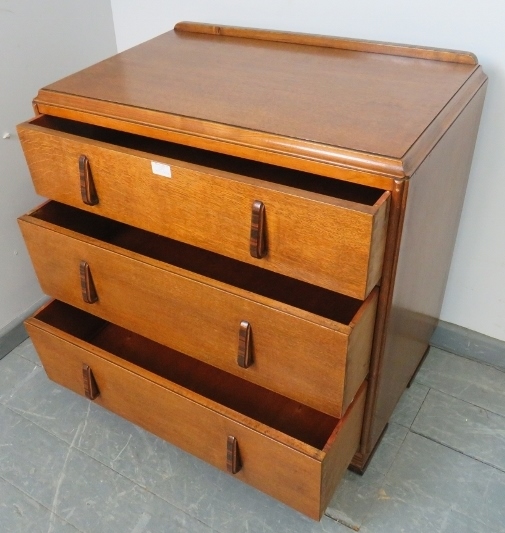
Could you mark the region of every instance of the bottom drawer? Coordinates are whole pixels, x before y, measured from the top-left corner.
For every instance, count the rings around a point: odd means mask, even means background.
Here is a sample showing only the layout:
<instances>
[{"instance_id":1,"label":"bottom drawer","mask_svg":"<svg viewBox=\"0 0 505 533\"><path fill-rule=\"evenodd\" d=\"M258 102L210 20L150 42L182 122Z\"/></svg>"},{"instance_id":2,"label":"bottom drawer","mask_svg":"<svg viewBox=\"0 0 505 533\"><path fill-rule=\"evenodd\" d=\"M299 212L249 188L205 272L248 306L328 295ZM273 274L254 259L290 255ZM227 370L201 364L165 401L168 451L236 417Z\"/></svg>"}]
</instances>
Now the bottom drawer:
<instances>
[{"instance_id":1,"label":"bottom drawer","mask_svg":"<svg viewBox=\"0 0 505 533\"><path fill-rule=\"evenodd\" d=\"M49 378L79 394L94 397L95 402L213 465L268 494L314 519L321 517L337 484L358 448L365 400L365 383L361 388L343 418L339 420L180 353L58 301L53 301L27 320L26 325Z\"/></svg>"}]
</instances>

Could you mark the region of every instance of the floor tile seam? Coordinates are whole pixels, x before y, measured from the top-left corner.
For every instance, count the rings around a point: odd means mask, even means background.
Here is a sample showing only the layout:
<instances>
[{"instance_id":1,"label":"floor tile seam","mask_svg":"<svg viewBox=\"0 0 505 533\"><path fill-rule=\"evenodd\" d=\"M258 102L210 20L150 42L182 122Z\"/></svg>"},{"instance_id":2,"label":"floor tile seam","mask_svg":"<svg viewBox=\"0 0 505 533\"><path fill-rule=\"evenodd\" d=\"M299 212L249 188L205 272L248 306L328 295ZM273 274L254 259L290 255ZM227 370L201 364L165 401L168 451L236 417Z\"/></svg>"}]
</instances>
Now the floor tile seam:
<instances>
[{"instance_id":1,"label":"floor tile seam","mask_svg":"<svg viewBox=\"0 0 505 533\"><path fill-rule=\"evenodd\" d=\"M402 438L401 442L397 448L395 454L394 452L394 456L393 460L387 470L384 474L384 480L389 473L394 464L399 453L404 443L406 438L410 432L410 428L408 428L408 430L404 437Z\"/></svg>"},{"instance_id":2,"label":"floor tile seam","mask_svg":"<svg viewBox=\"0 0 505 533\"><path fill-rule=\"evenodd\" d=\"M16 408L11 406L7 403L2 405L14 414L33 424L38 428L55 438L66 445L66 446L70 446L70 443L64 439L60 436L47 429L47 428L40 425L37 422L26 416L23 412L16 410ZM72 448L77 449L75 446Z\"/></svg>"},{"instance_id":3,"label":"floor tile seam","mask_svg":"<svg viewBox=\"0 0 505 533\"><path fill-rule=\"evenodd\" d=\"M36 503L48 511L49 515L53 514L63 521L65 523L69 525L74 528L77 532L82 533L87 533L80 529L75 525L64 518L57 513L53 511L46 505L40 501L36 499L31 495L27 493L19 487L15 485L7 479L0 474L0 479L1 479L12 487L17 491L32 501Z\"/></svg>"},{"instance_id":4,"label":"floor tile seam","mask_svg":"<svg viewBox=\"0 0 505 533\"><path fill-rule=\"evenodd\" d=\"M436 392L443 394L451 398L455 399L472 406L483 410L489 413L491 413L504 419L505 419L505 414L497 412L481 405L479 405L455 395L434 388L430 388L430 391L433 390ZM426 399L426 398L423 400L423 405ZM412 424L414 424L415 418ZM417 414L416 417L417 419Z\"/></svg>"},{"instance_id":5,"label":"floor tile seam","mask_svg":"<svg viewBox=\"0 0 505 533\"><path fill-rule=\"evenodd\" d=\"M325 510L324 515L324 516L328 518L334 522L347 528L351 531L354 531L359 532L362 526L358 526L354 527L340 519L335 518L329 515L328 515Z\"/></svg>"},{"instance_id":6,"label":"floor tile seam","mask_svg":"<svg viewBox=\"0 0 505 533\"><path fill-rule=\"evenodd\" d=\"M390 496L386 492L386 496L374 502L373 507L381 500L387 500L385 501L393 500L400 503L417 509L421 511L424 511L429 508L439 508L444 511L450 512L455 510L454 507L454 503L443 502L441 503L437 503L434 505L427 505L424 503L417 503L417 500L402 496L394 494ZM398 486L396 481L387 481L387 479L383 485L383 488L390 488L394 489ZM369 514L366 516L370 516L370 512ZM363 525L366 525L364 521Z\"/></svg>"},{"instance_id":7,"label":"floor tile seam","mask_svg":"<svg viewBox=\"0 0 505 533\"><path fill-rule=\"evenodd\" d=\"M378 470L373 467L373 463L370 464L369 467L370 468L376 472L380 473L383 477L385 479L392 467L393 467L399 452L405 441L411 429L405 426L401 426L408 430L404 436L401 440L401 442L397 447L396 451L395 451L393 460L392 460L390 465L385 472L383 471Z\"/></svg>"},{"instance_id":8,"label":"floor tile seam","mask_svg":"<svg viewBox=\"0 0 505 533\"><path fill-rule=\"evenodd\" d=\"M416 378L415 383L416 383L423 386L428 388L431 390L442 392L444 392L437 388L439 386L432 383L429 383L425 381L422 381L422 377L420 378Z\"/></svg>"},{"instance_id":9,"label":"floor tile seam","mask_svg":"<svg viewBox=\"0 0 505 533\"><path fill-rule=\"evenodd\" d=\"M468 361L475 363L484 367L487 369L491 369L496 371L500 373L500 375L505 375L505 369L500 368L478 361L461 356L460 357ZM423 378L420 372L416 376L413 382L416 383L428 386L429 387L436 388L432 384L426 383ZM452 354L451 352L447 352L453 355L459 356L457 354Z\"/></svg>"},{"instance_id":10,"label":"floor tile seam","mask_svg":"<svg viewBox=\"0 0 505 533\"><path fill-rule=\"evenodd\" d=\"M405 423L395 420L393 421L394 420L390 421L393 422L398 425L404 428L405 429L409 430L411 426L411 424Z\"/></svg>"},{"instance_id":11,"label":"floor tile seam","mask_svg":"<svg viewBox=\"0 0 505 533\"><path fill-rule=\"evenodd\" d=\"M4 365L7 365L9 360L11 357L15 357L19 355L17 352L15 354L15 349L12 350L0 358L0 367Z\"/></svg>"},{"instance_id":12,"label":"floor tile seam","mask_svg":"<svg viewBox=\"0 0 505 533\"><path fill-rule=\"evenodd\" d=\"M21 344L11 350L7 355L11 354L15 354L16 356L20 356L24 358L29 360L30 362L34 362L33 361L29 359L24 355L26 351L30 350L35 352L38 355L35 349L32 344L31 346L26 346L22 348L21 349ZM41 364L38 366L42 366Z\"/></svg>"},{"instance_id":13,"label":"floor tile seam","mask_svg":"<svg viewBox=\"0 0 505 533\"><path fill-rule=\"evenodd\" d=\"M370 528L370 524L373 519L374 515L374 510L382 501L387 500L394 500L410 506L413 506L410 502L402 498L397 497L393 496L388 496L384 489L388 486L387 480L385 475L382 485L379 490L383 490L387 497L381 496L376 498L370 506L370 507L364 516L360 529L361 533L362 529L368 533L373 533L374 530Z\"/></svg>"},{"instance_id":14,"label":"floor tile seam","mask_svg":"<svg viewBox=\"0 0 505 533\"><path fill-rule=\"evenodd\" d=\"M373 533L374 531L372 522L374 514L373 512L375 507L384 499L393 499L412 507L413 503L405 499L392 496L384 497L381 496L376 498L372 504L371 507L365 515L359 531L363 531L369 533ZM379 491L392 484L388 480L389 473L394 466L397 457L410 432L411 433L416 433L409 428L411 427L403 426L408 430L403 438L401 443L396 451L394 459L391 464L386 473L383 473L383 478L379 488ZM428 395L426 393L425 400ZM425 435L419 435L423 437Z\"/></svg>"},{"instance_id":15,"label":"floor tile seam","mask_svg":"<svg viewBox=\"0 0 505 533\"><path fill-rule=\"evenodd\" d=\"M88 458L98 463L111 470L123 478L129 481L141 489L153 495L192 518L198 521L207 527L212 529L210 525L204 522L194 515L190 514L186 511L155 492L146 486L141 485L136 481L123 474L104 462L91 455L77 445L73 445L72 449L76 450L84 455ZM52 432L36 423L36 422L25 416L7 405L3 405L14 414L26 420L45 432L54 437L67 446L72 446L69 442ZM49 509L50 512L53 512Z\"/></svg>"},{"instance_id":16,"label":"floor tile seam","mask_svg":"<svg viewBox=\"0 0 505 533\"><path fill-rule=\"evenodd\" d=\"M368 509L365 512L362 518L361 522L358 526L354 527L342 521L337 519L330 516L325 513L325 517L326 516L350 529L352 531L361 531L365 524L370 518L370 516L377 503L377 499L375 499ZM380 474L381 478L379 485L377 488L377 494L384 487L387 474L393 465L394 461L386 473L382 471L373 468L372 464L370 464L367 470L370 469L379 474ZM402 444L398 448L397 453L398 453L408 433L407 433L402 441ZM396 459L396 453L395 456Z\"/></svg>"},{"instance_id":17,"label":"floor tile seam","mask_svg":"<svg viewBox=\"0 0 505 533\"><path fill-rule=\"evenodd\" d=\"M2 363L6 358L13 355L19 355L19 354L16 350L16 348L13 349L3 355L0 356L0 367Z\"/></svg>"},{"instance_id":18,"label":"floor tile seam","mask_svg":"<svg viewBox=\"0 0 505 533\"><path fill-rule=\"evenodd\" d=\"M32 379L35 376L31 375L44 370L42 369L44 368L36 366L33 371L22 380L19 381L13 389L7 390L4 397L0 396L0 405L10 409L12 411L13 409L9 407L9 403L12 399L19 391L19 389ZM15 413L18 414L21 416L21 413Z\"/></svg>"},{"instance_id":19,"label":"floor tile seam","mask_svg":"<svg viewBox=\"0 0 505 533\"><path fill-rule=\"evenodd\" d=\"M486 533L502 533L502 532L493 528L492 529L478 518L466 514L455 508L453 503L446 507L445 502L440 505L440 511L448 511L442 527L445 525L450 513L457 513L463 517L470 518L487 528ZM418 505L416 501L393 495L386 498L401 503L410 507L413 507L421 511L426 511L426 505L424 504ZM372 512L370 512L369 512L362 524L363 532L369 533L373 533L373 529L369 529ZM383 484L386 487L394 487L395 483L387 482ZM373 505L371 511L372 511L379 502L377 500ZM436 533L444 530L437 530L432 533ZM447 533L453 533L452 531Z\"/></svg>"},{"instance_id":20,"label":"floor tile seam","mask_svg":"<svg viewBox=\"0 0 505 533\"><path fill-rule=\"evenodd\" d=\"M44 367L43 366L40 362L35 362L31 359L27 357L22 353L18 352L19 353L15 354L21 357L27 361L31 362L31 363L36 365L40 367Z\"/></svg>"},{"instance_id":21,"label":"floor tile seam","mask_svg":"<svg viewBox=\"0 0 505 533\"><path fill-rule=\"evenodd\" d=\"M417 378L416 379L414 383L431 388L435 390L439 390L440 392L444 392L438 388L441 385L437 384L433 384L433 383L426 380L425 379L424 381L422 376ZM505 371L500 371L501 374L505 374ZM441 381L445 382L445 378ZM470 384L476 385L476 383L472 383ZM500 379L500 383L502 381L501 377Z\"/></svg>"},{"instance_id":22,"label":"floor tile seam","mask_svg":"<svg viewBox=\"0 0 505 533\"><path fill-rule=\"evenodd\" d=\"M15 354L20 355L24 348L21 348L21 344L23 343L20 343L20 344L14 347L7 355L9 355L11 353L17 353Z\"/></svg>"},{"instance_id":23,"label":"floor tile seam","mask_svg":"<svg viewBox=\"0 0 505 533\"><path fill-rule=\"evenodd\" d=\"M505 529L500 529L490 528L490 526L484 522L479 518L475 517L474 515L470 516L456 509L451 509L451 512L458 514L466 518L470 518L476 522L477 522L485 528L486 528L486 533L504 533Z\"/></svg>"},{"instance_id":24,"label":"floor tile seam","mask_svg":"<svg viewBox=\"0 0 505 533\"><path fill-rule=\"evenodd\" d=\"M432 390L432 387L425 385L428 389L412 421L408 429L411 431L411 429L415 422L419 414L429 395Z\"/></svg>"},{"instance_id":25,"label":"floor tile seam","mask_svg":"<svg viewBox=\"0 0 505 533\"><path fill-rule=\"evenodd\" d=\"M219 530L215 530L209 525L196 516L189 513L184 509L172 502L168 500L147 486L142 485L135 480L120 472L106 463L89 454L77 445L72 448L88 458L107 468L122 478L130 482L137 487L142 490L161 500L167 504L207 527L216 533L220 533Z\"/></svg>"},{"instance_id":26,"label":"floor tile seam","mask_svg":"<svg viewBox=\"0 0 505 533\"><path fill-rule=\"evenodd\" d=\"M104 462L91 455L77 445L72 446L70 443L35 422L12 409L7 404L5 407L18 416L33 424L45 432L54 437L67 446L76 451L83 454L87 458L111 470L118 475L132 483L137 487L156 497L195 520L212 529L210 525L204 522L196 516L190 514L186 511L155 492L148 487L140 484L136 481L123 474ZM74 527L76 527L73 523L69 522L58 514L51 510L45 505L42 506ZM25 494L25 493L16 487L19 490ZM1 475L0 477L4 479Z\"/></svg>"},{"instance_id":27,"label":"floor tile seam","mask_svg":"<svg viewBox=\"0 0 505 533\"><path fill-rule=\"evenodd\" d=\"M475 357L471 357L471 356L459 353L446 348L442 348L437 346L432 346L432 347L444 352L454 355L471 362L487 367L491 368L500 372L505 373L505 369L494 365L493 364Z\"/></svg>"},{"instance_id":28,"label":"floor tile seam","mask_svg":"<svg viewBox=\"0 0 505 533\"><path fill-rule=\"evenodd\" d=\"M488 462L468 454L435 438L414 430L411 430L411 433L415 434L442 446L446 448L456 452L464 456L481 463L494 469L505 474L505 468L501 468Z\"/></svg>"},{"instance_id":29,"label":"floor tile seam","mask_svg":"<svg viewBox=\"0 0 505 533\"><path fill-rule=\"evenodd\" d=\"M75 445L73 449L84 455L88 458L107 468L124 479L130 482L140 489L157 498L191 518L197 521L217 533L221 533L219 531L214 529L208 524L196 516L191 514L184 509L175 504L145 485L140 484L135 480L120 472L105 462L89 454L86 450L82 449L79 445Z\"/></svg>"},{"instance_id":30,"label":"floor tile seam","mask_svg":"<svg viewBox=\"0 0 505 533\"><path fill-rule=\"evenodd\" d=\"M373 511L378 503L378 499L375 499L369 507L365 512L360 523L356 527L352 527L352 526L339 520L333 519L333 520L342 525L346 527L351 531L361 532L363 529L370 521L372 517ZM380 489L384 488L382 483ZM374 533L368 529L370 533Z\"/></svg>"}]
</instances>

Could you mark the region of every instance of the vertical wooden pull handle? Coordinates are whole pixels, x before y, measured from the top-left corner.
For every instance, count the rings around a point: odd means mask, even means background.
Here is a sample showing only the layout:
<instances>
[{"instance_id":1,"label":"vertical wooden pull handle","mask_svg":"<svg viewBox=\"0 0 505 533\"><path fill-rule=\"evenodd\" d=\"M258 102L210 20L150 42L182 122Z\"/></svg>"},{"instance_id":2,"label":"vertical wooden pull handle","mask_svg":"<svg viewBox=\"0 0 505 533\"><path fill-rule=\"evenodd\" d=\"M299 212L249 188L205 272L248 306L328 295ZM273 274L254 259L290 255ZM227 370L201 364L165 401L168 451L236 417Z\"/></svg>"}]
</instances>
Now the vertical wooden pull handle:
<instances>
[{"instance_id":1,"label":"vertical wooden pull handle","mask_svg":"<svg viewBox=\"0 0 505 533\"><path fill-rule=\"evenodd\" d=\"M98 198L92 175L91 170L90 164L88 158L84 155L79 156L79 167L80 181L81 197L83 202L88 205L92 206L98 204Z\"/></svg>"},{"instance_id":2,"label":"vertical wooden pull handle","mask_svg":"<svg viewBox=\"0 0 505 533\"><path fill-rule=\"evenodd\" d=\"M91 369L87 364L83 364L83 370L82 368L83 373L84 389L85 395L88 399L93 400L98 397L100 393L95 379Z\"/></svg>"},{"instance_id":3,"label":"vertical wooden pull handle","mask_svg":"<svg viewBox=\"0 0 505 533\"><path fill-rule=\"evenodd\" d=\"M98 300L98 296L96 290L91 273L89 265L86 261L80 261L80 277L81 289L83 301L90 304L94 303Z\"/></svg>"},{"instance_id":4,"label":"vertical wooden pull handle","mask_svg":"<svg viewBox=\"0 0 505 533\"><path fill-rule=\"evenodd\" d=\"M250 256L257 258L263 258L267 253L266 231L265 216L265 207L262 201L255 200L252 205L251 225L250 236Z\"/></svg>"},{"instance_id":5,"label":"vertical wooden pull handle","mask_svg":"<svg viewBox=\"0 0 505 533\"><path fill-rule=\"evenodd\" d=\"M227 471L232 474L235 474L241 470L242 466L239 452L238 443L236 438L232 436L227 436Z\"/></svg>"},{"instance_id":6,"label":"vertical wooden pull handle","mask_svg":"<svg viewBox=\"0 0 505 533\"><path fill-rule=\"evenodd\" d=\"M239 366L243 368L247 368L253 364L253 354L252 333L252 329L250 325L247 321L241 321L239 329L238 351L237 362Z\"/></svg>"}]
</instances>

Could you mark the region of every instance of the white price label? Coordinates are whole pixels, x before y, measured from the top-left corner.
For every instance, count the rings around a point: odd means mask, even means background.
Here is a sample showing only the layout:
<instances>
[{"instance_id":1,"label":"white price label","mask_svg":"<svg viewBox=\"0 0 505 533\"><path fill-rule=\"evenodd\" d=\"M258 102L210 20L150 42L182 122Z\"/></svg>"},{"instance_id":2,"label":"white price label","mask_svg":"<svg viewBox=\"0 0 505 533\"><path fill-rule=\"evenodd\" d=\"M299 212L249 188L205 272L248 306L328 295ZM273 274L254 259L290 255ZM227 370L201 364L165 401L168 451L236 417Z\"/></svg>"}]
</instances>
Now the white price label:
<instances>
[{"instance_id":1,"label":"white price label","mask_svg":"<svg viewBox=\"0 0 505 533\"><path fill-rule=\"evenodd\" d=\"M172 177L171 173L171 169L170 165L161 163L159 162L151 161L152 172L157 175L159 175L164 177L171 178Z\"/></svg>"}]
</instances>

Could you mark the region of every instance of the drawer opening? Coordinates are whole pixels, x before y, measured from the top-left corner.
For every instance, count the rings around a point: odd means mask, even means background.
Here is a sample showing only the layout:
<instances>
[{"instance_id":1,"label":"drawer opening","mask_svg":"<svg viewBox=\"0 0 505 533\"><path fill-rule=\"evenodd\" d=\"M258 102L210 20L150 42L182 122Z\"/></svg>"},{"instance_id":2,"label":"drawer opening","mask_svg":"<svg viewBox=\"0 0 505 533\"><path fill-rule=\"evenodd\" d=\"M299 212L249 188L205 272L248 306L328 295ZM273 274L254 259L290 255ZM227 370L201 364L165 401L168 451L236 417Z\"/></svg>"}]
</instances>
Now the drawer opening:
<instances>
[{"instance_id":1,"label":"drawer opening","mask_svg":"<svg viewBox=\"0 0 505 533\"><path fill-rule=\"evenodd\" d=\"M148 379L152 379L152 373L221 405L277 430L314 448L323 450L340 420L235 376L108 322L98 318L62 302L54 300L35 315L34 320L44 327L51 326L73 337L88 344L85 348L96 353L96 347L112 355L108 360L126 367ZM124 360L135 365L132 369L125 365Z\"/></svg>"},{"instance_id":2,"label":"drawer opening","mask_svg":"<svg viewBox=\"0 0 505 533\"><path fill-rule=\"evenodd\" d=\"M142 136L47 115L43 115L31 121L31 124L43 127L49 130L65 133L125 148L136 150L150 154L174 159L182 163L200 165L205 167L300 189L370 206L376 204L383 194L384 190L366 186L324 177L318 175L241 158L217 153Z\"/></svg>"},{"instance_id":3,"label":"drawer opening","mask_svg":"<svg viewBox=\"0 0 505 533\"><path fill-rule=\"evenodd\" d=\"M233 259L121 223L110 219L56 202L50 201L31 213L31 217L44 221L121 248L236 287L286 304L348 326L362 305L362 301L301 281Z\"/></svg>"}]
</instances>

